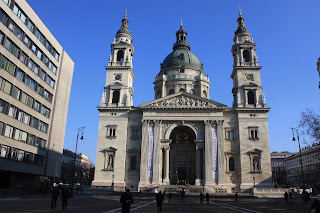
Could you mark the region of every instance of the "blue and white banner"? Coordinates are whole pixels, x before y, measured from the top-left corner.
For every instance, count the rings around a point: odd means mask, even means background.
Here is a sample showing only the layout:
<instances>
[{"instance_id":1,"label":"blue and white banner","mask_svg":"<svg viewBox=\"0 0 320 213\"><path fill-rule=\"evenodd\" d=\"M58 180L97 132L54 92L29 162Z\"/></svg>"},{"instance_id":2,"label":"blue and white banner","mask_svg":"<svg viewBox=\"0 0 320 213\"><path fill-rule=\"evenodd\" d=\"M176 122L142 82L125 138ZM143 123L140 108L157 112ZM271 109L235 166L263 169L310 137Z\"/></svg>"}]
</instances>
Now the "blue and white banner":
<instances>
[{"instance_id":1,"label":"blue and white banner","mask_svg":"<svg viewBox=\"0 0 320 213\"><path fill-rule=\"evenodd\" d=\"M217 170L217 142L216 129L214 128L212 128L212 154L213 162L212 160L213 164L213 176L216 180Z\"/></svg>"},{"instance_id":2,"label":"blue and white banner","mask_svg":"<svg viewBox=\"0 0 320 213\"><path fill-rule=\"evenodd\" d=\"M153 154L154 138L153 129L151 126L149 129L149 142L148 159L148 176L149 178L152 177L153 173Z\"/></svg>"}]
</instances>

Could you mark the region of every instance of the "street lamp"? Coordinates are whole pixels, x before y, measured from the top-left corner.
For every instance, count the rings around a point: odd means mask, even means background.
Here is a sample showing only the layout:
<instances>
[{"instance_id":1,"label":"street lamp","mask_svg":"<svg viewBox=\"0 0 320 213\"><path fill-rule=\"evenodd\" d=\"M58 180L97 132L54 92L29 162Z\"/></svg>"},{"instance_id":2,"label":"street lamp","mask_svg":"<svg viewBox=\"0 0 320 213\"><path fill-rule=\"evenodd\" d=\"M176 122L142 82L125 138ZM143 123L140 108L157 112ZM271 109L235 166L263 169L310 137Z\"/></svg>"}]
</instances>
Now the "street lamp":
<instances>
[{"instance_id":1,"label":"street lamp","mask_svg":"<svg viewBox=\"0 0 320 213\"><path fill-rule=\"evenodd\" d=\"M77 152L78 140L81 133L80 141L81 140L83 140L84 139L83 134L85 127L86 126L78 128L77 138L76 142L76 146L74 158L74 177L72 179L72 184L71 193L73 196L73 190L74 182L77 176L76 165Z\"/></svg>"},{"instance_id":2,"label":"street lamp","mask_svg":"<svg viewBox=\"0 0 320 213\"><path fill-rule=\"evenodd\" d=\"M303 187L303 193L305 193L305 184L304 173L302 159L301 149L300 144L298 130L295 128L290 128L292 129L292 133L293 137L292 140L294 141L296 140L294 136L294 132L295 130L299 146L299 150L300 162L302 175Z\"/></svg>"}]
</instances>

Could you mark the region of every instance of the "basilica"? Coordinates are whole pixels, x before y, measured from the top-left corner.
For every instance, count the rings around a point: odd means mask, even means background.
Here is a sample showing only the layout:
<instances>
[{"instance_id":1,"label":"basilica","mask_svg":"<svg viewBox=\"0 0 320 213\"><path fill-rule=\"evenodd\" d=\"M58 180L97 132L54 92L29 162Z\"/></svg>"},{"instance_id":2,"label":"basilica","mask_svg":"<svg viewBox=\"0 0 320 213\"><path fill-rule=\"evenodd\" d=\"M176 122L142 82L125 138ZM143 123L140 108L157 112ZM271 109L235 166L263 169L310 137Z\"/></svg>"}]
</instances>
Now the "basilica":
<instances>
[{"instance_id":1,"label":"basilica","mask_svg":"<svg viewBox=\"0 0 320 213\"><path fill-rule=\"evenodd\" d=\"M134 77L133 64L134 47L132 43L132 35L128 28L127 13L122 20L122 24L111 45L111 53L106 71L106 81L100 105L98 109L100 113L95 174L92 186L112 186L116 190L122 190L126 187L136 190L180 184L184 184L207 187L217 191L231 192L247 190L253 187L272 187L268 124L267 112L271 109L267 107L261 83L260 68L255 50L256 46L250 33L245 27L244 20L240 10L238 20L238 27L234 34L234 43L231 49L233 60L233 69L230 64L230 77L233 82L232 94L233 98L233 106L229 107L221 103L210 100L210 81L198 57L190 51L190 45L187 38L187 33L182 24L176 34L176 41L173 46L173 51L161 62L161 68L154 81L154 100L134 107L132 97L134 93L133 82Z\"/></svg>"}]
</instances>

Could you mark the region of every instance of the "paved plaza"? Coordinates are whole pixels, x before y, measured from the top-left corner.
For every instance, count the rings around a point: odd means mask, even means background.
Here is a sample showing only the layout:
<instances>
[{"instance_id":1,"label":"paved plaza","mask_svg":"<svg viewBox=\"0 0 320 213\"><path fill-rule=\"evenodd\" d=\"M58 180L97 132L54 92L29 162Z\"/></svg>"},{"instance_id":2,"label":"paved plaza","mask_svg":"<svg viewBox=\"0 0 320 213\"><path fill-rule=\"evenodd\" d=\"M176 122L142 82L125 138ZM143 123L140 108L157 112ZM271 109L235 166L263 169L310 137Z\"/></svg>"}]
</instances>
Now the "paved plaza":
<instances>
[{"instance_id":1,"label":"paved plaza","mask_svg":"<svg viewBox=\"0 0 320 213\"><path fill-rule=\"evenodd\" d=\"M292 204L284 202L284 199L262 199L251 197L240 197L236 203L233 197L218 197L212 196L208 205L205 200L201 206L198 196L188 196L183 199L176 197L172 197L171 204L166 198L163 204L163 212L173 213L176 212L194 212L198 213L203 212L231 213L231 212L254 213L276 212L285 213L294 212L305 213L310 212L310 207L311 203L302 203L299 198L294 199ZM9 199L0 199L0 213L16 213L20 212L27 213L50 212L91 213L104 213L121 212L120 194L111 194L109 195L82 195L69 199L67 210L63 212L61 204L61 199L59 198L57 202L56 210L50 210L50 203L51 199L49 195L23 198ZM136 195L133 196L134 201L131 207L131 212L137 212L144 213L157 212L155 196L148 194L149 195L144 195L140 198Z\"/></svg>"}]
</instances>

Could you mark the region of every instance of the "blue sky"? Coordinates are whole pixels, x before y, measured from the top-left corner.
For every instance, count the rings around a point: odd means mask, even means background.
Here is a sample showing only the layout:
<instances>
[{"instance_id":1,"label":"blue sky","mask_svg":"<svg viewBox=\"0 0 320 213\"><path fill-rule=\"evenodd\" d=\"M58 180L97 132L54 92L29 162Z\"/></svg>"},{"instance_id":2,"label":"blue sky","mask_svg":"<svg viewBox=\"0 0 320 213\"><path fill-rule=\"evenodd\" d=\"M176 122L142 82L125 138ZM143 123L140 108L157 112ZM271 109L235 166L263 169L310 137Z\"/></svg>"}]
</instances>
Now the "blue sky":
<instances>
[{"instance_id":1,"label":"blue sky","mask_svg":"<svg viewBox=\"0 0 320 213\"><path fill-rule=\"evenodd\" d=\"M197 55L200 60L204 65L204 72L209 75L211 83L210 94L210 99L230 106L232 106L232 80L230 76L232 71L233 59L231 54L234 32L237 28L238 9L240 5L245 24L253 37L259 62L262 67L261 74L263 90L266 95L267 105L272 108L269 114L269 125L270 151L298 151L298 144L291 141L292 135L290 128L297 126L301 111L308 107L319 111L320 97L320 92L318 88L319 76L316 70L316 63L320 55L319 28L320 18L319 13L320 1L316 0L301 1L289 0L280 0L259 1L253 0L199 1L144 1L140 0L108 1L60 0L50 1L28 0L28 2L71 57L75 63L74 75L72 85L64 147L74 151L76 142L77 128L85 125L84 140L79 142L78 151L88 156L95 163L99 116L96 107L100 104L101 96L105 82L106 74L105 66L107 65L111 49L110 46L116 33L120 28L125 9L128 9L129 29L132 33L134 49L133 63L135 76L133 100L135 106L153 100L154 94L153 85L154 77L160 70L160 65L167 55L171 53L176 31L179 27L181 17L184 27L187 31L192 53Z\"/></svg>"}]
</instances>

